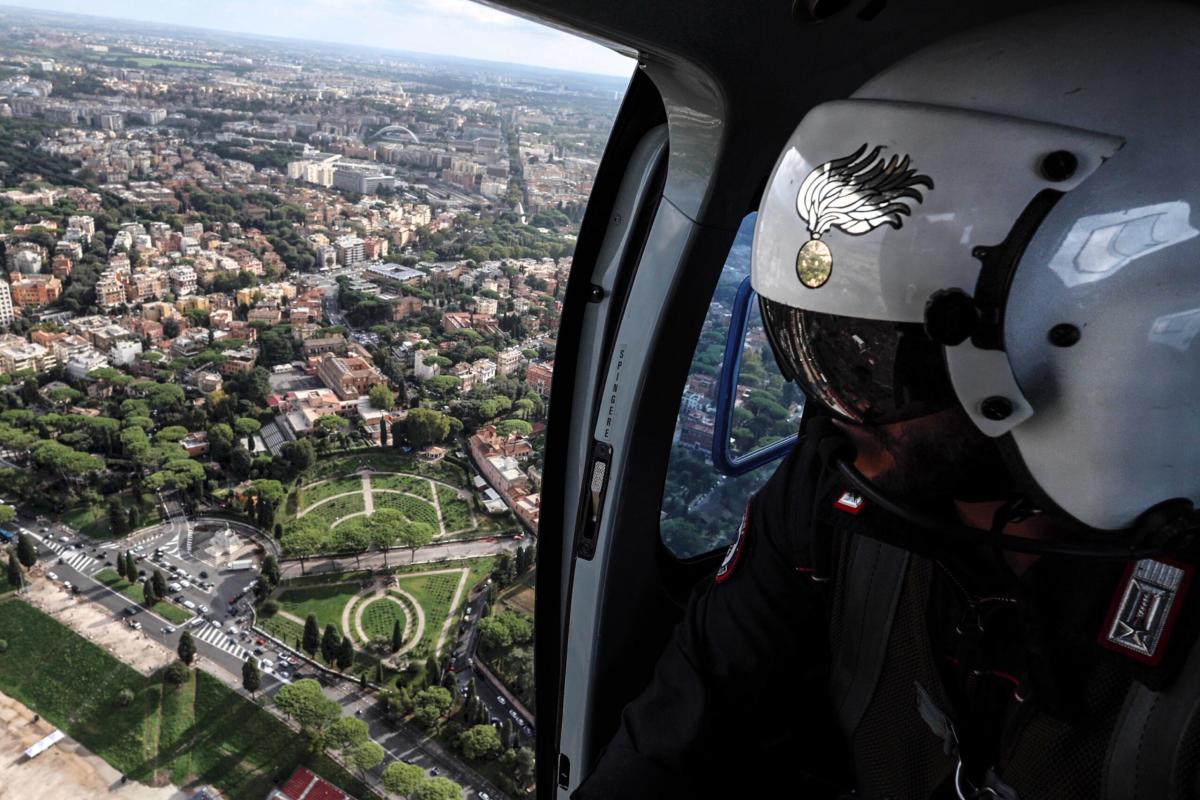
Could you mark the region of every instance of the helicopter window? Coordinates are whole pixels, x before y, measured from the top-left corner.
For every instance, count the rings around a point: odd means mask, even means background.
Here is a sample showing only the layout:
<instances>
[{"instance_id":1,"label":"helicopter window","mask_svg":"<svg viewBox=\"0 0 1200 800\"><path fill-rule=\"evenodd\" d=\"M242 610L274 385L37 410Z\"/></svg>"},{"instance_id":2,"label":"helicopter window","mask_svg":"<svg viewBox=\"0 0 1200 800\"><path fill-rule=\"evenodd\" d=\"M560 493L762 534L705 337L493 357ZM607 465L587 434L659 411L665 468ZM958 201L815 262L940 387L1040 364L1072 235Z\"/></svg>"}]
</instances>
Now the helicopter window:
<instances>
[{"instance_id":1,"label":"helicopter window","mask_svg":"<svg viewBox=\"0 0 1200 800\"><path fill-rule=\"evenodd\" d=\"M676 558L695 558L730 544L749 497L767 480L785 449L772 451L767 448L797 433L804 397L798 388L784 379L774 359L764 331L757 302L750 302L741 353L740 368L728 404L733 408L721 408L718 398L727 340L740 288L749 275L752 240L756 211L743 219L722 271L694 352L682 397L664 489L660 532L664 545ZM724 472L713 465L713 438L720 413L728 414L729 439L721 448ZM728 469L739 462L756 464L749 470Z\"/></svg>"}]
</instances>

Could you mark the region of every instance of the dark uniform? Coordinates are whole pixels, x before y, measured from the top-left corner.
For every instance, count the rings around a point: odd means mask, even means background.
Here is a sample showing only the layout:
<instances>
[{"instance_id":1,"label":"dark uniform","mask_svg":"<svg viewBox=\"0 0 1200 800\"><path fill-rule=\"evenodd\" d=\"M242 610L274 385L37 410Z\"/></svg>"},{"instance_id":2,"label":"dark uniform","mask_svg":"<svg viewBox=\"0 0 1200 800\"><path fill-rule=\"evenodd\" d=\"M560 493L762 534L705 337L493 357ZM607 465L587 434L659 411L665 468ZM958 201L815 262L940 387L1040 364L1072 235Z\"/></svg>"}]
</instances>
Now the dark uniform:
<instances>
[{"instance_id":1,"label":"dark uniform","mask_svg":"<svg viewBox=\"0 0 1200 800\"><path fill-rule=\"evenodd\" d=\"M1126 564L1043 556L1018 578L997 553L950 548L877 507L836 507L845 488L834 474L823 469L812 446L800 445L748 505L747 519L716 580L697 589L646 690L624 710L620 730L573 798L780 797L946 798L1172 800L1200 797L1200 648L1195 648L1196 597L1188 597L1160 665L1147 666L1099 645L1099 635L1124 576Z\"/></svg>"}]
</instances>

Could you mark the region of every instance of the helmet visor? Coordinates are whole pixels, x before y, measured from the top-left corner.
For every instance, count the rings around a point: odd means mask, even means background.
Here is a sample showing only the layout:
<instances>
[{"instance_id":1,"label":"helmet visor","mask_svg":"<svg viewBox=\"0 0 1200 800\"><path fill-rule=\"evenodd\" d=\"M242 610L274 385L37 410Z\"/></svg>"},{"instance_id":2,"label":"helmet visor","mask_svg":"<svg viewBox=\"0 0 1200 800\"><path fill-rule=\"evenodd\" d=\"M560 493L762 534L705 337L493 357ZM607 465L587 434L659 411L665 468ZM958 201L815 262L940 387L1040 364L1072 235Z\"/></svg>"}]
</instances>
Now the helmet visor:
<instances>
[{"instance_id":1,"label":"helmet visor","mask_svg":"<svg viewBox=\"0 0 1200 800\"><path fill-rule=\"evenodd\" d=\"M858 424L881 424L916 418L952 407L958 402L946 372L942 347L928 338L920 324L862 319L802 310L760 297L762 314L775 355L787 377L798 381L809 395L842 418Z\"/></svg>"}]
</instances>

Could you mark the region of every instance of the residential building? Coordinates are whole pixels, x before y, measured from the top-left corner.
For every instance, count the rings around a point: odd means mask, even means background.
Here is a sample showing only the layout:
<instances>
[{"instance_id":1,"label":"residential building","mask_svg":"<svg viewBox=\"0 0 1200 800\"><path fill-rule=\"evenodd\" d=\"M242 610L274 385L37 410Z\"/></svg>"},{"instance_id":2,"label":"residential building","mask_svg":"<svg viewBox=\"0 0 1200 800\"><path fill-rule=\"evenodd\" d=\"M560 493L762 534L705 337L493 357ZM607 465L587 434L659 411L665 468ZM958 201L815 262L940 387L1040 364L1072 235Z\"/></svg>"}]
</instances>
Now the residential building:
<instances>
[{"instance_id":1,"label":"residential building","mask_svg":"<svg viewBox=\"0 0 1200 800\"><path fill-rule=\"evenodd\" d=\"M81 380L89 373L94 370L110 366L109 360L100 352L93 350L72 356L65 364L66 372L72 379L77 381Z\"/></svg>"},{"instance_id":2,"label":"residential building","mask_svg":"<svg viewBox=\"0 0 1200 800\"><path fill-rule=\"evenodd\" d=\"M247 321L251 323L256 322L265 322L272 325L277 324L282 320L282 313L280 309L276 307L256 307L249 310L247 317Z\"/></svg>"},{"instance_id":3,"label":"residential building","mask_svg":"<svg viewBox=\"0 0 1200 800\"><path fill-rule=\"evenodd\" d=\"M197 285L197 278L194 268L188 265L180 265L169 270L170 284L173 292L179 297L185 297L195 293Z\"/></svg>"},{"instance_id":4,"label":"residential building","mask_svg":"<svg viewBox=\"0 0 1200 800\"><path fill-rule=\"evenodd\" d=\"M441 370L440 366L435 363L426 363L425 359L436 357L438 353L434 350L427 350L417 349L414 354L414 375L418 381L425 381L439 374Z\"/></svg>"},{"instance_id":5,"label":"residential building","mask_svg":"<svg viewBox=\"0 0 1200 800\"><path fill-rule=\"evenodd\" d=\"M311 338L304 341L301 348L304 358L309 358L327 353L344 354L346 350L346 338L339 333L329 337Z\"/></svg>"},{"instance_id":6,"label":"residential building","mask_svg":"<svg viewBox=\"0 0 1200 800\"><path fill-rule=\"evenodd\" d=\"M482 296L478 296L473 299L477 313L494 317L497 313L498 309L498 300Z\"/></svg>"},{"instance_id":7,"label":"residential building","mask_svg":"<svg viewBox=\"0 0 1200 800\"><path fill-rule=\"evenodd\" d=\"M206 431L189 432L179 443L185 450L190 458L205 454L209 451L209 446L208 435Z\"/></svg>"},{"instance_id":8,"label":"residential building","mask_svg":"<svg viewBox=\"0 0 1200 800\"><path fill-rule=\"evenodd\" d=\"M449 370L448 374L459 379L459 391L464 394L471 391L475 386L477 382L477 375L469 364L464 362L455 365Z\"/></svg>"},{"instance_id":9,"label":"residential building","mask_svg":"<svg viewBox=\"0 0 1200 800\"><path fill-rule=\"evenodd\" d=\"M199 373L196 377L196 387L203 395L209 395L221 390L223 386L223 379L221 375L215 372L207 371Z\"/></svg>"},{"instance_id":10,"label":"residential building","mask_svg":"<svg viewBox=\"0 0 1200 800\"><path fill-rule=\"evenodd\" d=\"M220 371L222 375L227 377L252 371L256 364L258 353L258 348L248 346L232 350L224 351L225 361L221 364Z\"/></svg>"},{"instance_id":11,"label":"residential building","mask_svg":"<svg viewBox=\"0 0 1200 800\"><path fill-rule=\"evenodd\" d=\"M353 797L330 782L318 776L304 767L297 767L282 787L272 790L265 800L354 800Z\"/></svg>"},{"instance_id":12,"label":"residential building","mask_svg":"<svg viewBox=\"0 0 1200 800\"><path fill-rule=\"evenodd\" d=\"M516 346L497 352L496 361L497 374L503 376L507 376L516 370L519 366L522 356L521 349Z\"/></svg>"},{"instance_id":13,"label":"residential building","mask_svg":"<svg viewBox=\"0 0 1200 800\"><path fill-rule=\"evenodd\" d=\"M412 314L419 312L423 306L423 302L420 298L412 296L403 296L392 302L392 321L399 321L404 319Z\"/></svg>"},{"instance_id":14,"label":"residential building","mask_svg":"<svg viewBox=\"0 0 1200 800\"><path fill-rule=\"evenodd\" d=\"M338 263L343 266L354 266L365 262L363 240L356 236L348 235L337 238L334 243Z\"/></svg>"},{"instance_id":15,"label":"residential building","mask_svg":"<svg viewBox=\"0 0 1200 800\"><path fill-rule=\"evenodd\" d=\"M372 386L386 383L382 373L366 359L359 356L339 357L327 353L317 366L317 375L328 388L335 392L341 400L355 400L367 394Z\"/></svg>"},{"instance_id":16,"label":"residential building","mask_svg":"<svg viewBox=\"0 0 1200 800\"><path fill-rule=\"evenodd\" d=\"M14 309L9 285L6 281L0 280L0 327L5 327L11 325L14 320Z\"/></svg>"},{"instance_id":17,"label":"residential building","mask_svg":"<svg viewBox=\"0 0 1200 800\"><path fill-rule=\"evenodd\" d=\"M701 411L689 411L684 413L680 421L680 430L679 439L681 444L688 445L707 452L711 449L714 435L714 418Z\"/></svg>"},{"instance_id":18,"label":"residential building","mask_svg":"<svg viewBox=\"0 0 1200 800\"><path fill-rule=\"evenodd\" d=\"M526 367L525 378L529 388L540 396L549 400L553 373L553 361L547 362L532 362Z\"/></svg>"},{"instance_id":19,"label":"residential building","mask_svg":"<svg viewBox=\"0 0 1200 800\"><path fill-rule=\"evenodd\" d=\"M143 346L140 340L132 339L127 339L115 343L109 351L108 356L109 360L115 365L125 367L131 365L143 352Z\"/></svg>"},{"instance_id":20,"label":"residential building","mask_svg":"<svg viewBox=\"0 0 1200 800\"><path fill-rule=\"evenodd\" d=\"M126 303L125 285L110 274L104 274L96 284L95 288L97 304L103 309L108 310Z\"/></svg>"},{"instance_id":21,"label":"residential building","mask_svg":"<svg viewBox=\"0 0 1200 800\"><path fill-rule=\"evenodd\" d=\"M11 373L26 370L32 370L38 374L56 367L57 363L53 350L41 345L29 342L19 336L6 334L0 336L0 372Z\"/></svg>"},{"instance_id":22,"label":"residential building","mask_svg":"<svg viewBox=\"0 0 1200 800\"><path fill-rule=\"evenodd\" d=\"M60 297L62 290L62 282L51 275L22 275L18 273L10 273L11 283L11 301L14 306L43 306L54 302Z\"/></svg>"},{"instance_id":23,"label":"residential building","mask_svg":"<svg viewBox=\"0 0 1200 800\"><path fill-rule=\"evenodd\" d=\"M182 333L171 341L170 349L172 354L179 357L188 357L196 355L207 347L209 343L209 332L203 329L193 329Z\"/></svg>"},{"instance_id":24,"label":"residential building","mask_svg":"<svg viewBox=\"0 0 1200 800\"><path fill-rule=\"evenodd\" d=\"M73 270L73 262L70 256L62 253L57 253L51 258L52 272L53 276L61 280L70 276Z\"/></svg>"},{"instance_id":25,"label":"residential building","mask_svg":"<svg viewBox=\"0 0 1200 800\"><path fill-rule=\"evenodd\" d=\"M497 372L497 366L495 362L486 358L482 358L472 362L472 368L477 377L478 383L485 384L490 382L495 379Z\"/></svg>"}]
</instances>

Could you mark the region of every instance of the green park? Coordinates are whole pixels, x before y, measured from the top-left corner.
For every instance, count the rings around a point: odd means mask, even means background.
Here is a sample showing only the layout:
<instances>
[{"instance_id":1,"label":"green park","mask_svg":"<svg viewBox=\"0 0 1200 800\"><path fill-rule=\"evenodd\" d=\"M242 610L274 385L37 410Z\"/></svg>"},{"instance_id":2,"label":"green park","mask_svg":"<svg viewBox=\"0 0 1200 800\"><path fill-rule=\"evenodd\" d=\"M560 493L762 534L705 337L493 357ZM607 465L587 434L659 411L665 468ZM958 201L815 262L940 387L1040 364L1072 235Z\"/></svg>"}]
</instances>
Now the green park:
<instances>
[{"instance_id":1,"label":"green park","mask_svg":"<svg viewBox=\"0 0 1200 800\"><path fill-rule=\"evenodd\" d=\"M355 649L354 672L367 671L373 680L381 667L385 680L401 675L418 682L429 658L445 655L457 632L456 624L471 593L491 574L495 558L486 557L432 564L402 565L373 573L358 571L321 575L283 581L275 597L260 607L258 625L286 644L304 646L306 624L311 616L320 630L332 627L339 637L349 638Z\"/></svg>"},{"instance_id":2,"label":"green park","mask_svg":"<svg viewBox=\"0 0 1200 800\"><path fill-rule=\"evenodd\" d=\"M375 449L337 458L319 460L287 492L281 513L277 517L285 556L300 558L330 554L364 554L372 550L386 552L393 548L406 548L411 552L430 543L488 537L516 529L516 523L507 512L493 517L478 507L469 487L468 473L464 466L448 459L430 463L404 453Z\"/></svg>"},{"instance_id":3,"label":"green park","mask_svg":"<svg viewBox=\"0 0 1200 800\"><path fill-rule=\"evenodd\" d=\"M26 705L132 779L154 785L209 784L232 800L261 800L279 777L303 764L365 800L377 797L355 776L325 755L315 753L279 719L206 672L183 668L180 662L146 677L45 614L16 599L0 600L0 689Z\"/></svg>"}]
</instances>

